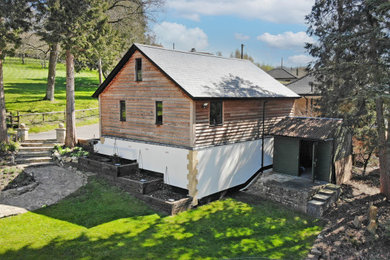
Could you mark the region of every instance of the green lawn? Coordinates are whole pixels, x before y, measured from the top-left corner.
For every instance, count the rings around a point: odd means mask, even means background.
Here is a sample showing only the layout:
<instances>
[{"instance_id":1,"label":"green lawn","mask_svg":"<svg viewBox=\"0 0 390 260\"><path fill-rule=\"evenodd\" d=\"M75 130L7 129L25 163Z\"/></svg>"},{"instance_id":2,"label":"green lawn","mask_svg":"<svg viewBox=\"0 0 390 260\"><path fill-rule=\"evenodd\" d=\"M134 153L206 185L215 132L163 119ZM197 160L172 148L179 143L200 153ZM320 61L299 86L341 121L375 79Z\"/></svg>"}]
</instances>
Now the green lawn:
<instances>
[{"instance_id":1,"label":"green lawn","mask_svg":"<svg viewBox=\"0 0 390 260\"><path fill-rule=\"evenodd\" d=\"M92 178L87 186L56 205L17 216L0 219L0 259L159 259L190 259L203 258L212 259L246 257L256 257L299 259L305 257L315 238L322 228L319 222L283 208L273 203L263 202L259 205L251 205L231 199L217 201L180 214L176 216L165 216L156 213L129 195Z\"/></svg>"},{"instance_id":2,"label":"green lawn","mask_svg":"<svg viewBox=\"0 0 390 260\"><path fill-rule=\"evenodd\" d=\"M42 100L46 93L47 75L49 69L42 68L38 60L30 59L26 59L26 64L21 64L21 60L17 58L6 58L4 62L4 78L6 106L7 110L13 112L20 111L24 113L33 112L64 111L66 102L66 90L65 86L66 80L66 73L64 64L58 62L56 75L55 102L45 101ZM94 108L98 106L97 100L90 97L98 86L98 76L97 71L80 71L75 76L75 85L76 109Z\"/></svg>"}]
</instances>

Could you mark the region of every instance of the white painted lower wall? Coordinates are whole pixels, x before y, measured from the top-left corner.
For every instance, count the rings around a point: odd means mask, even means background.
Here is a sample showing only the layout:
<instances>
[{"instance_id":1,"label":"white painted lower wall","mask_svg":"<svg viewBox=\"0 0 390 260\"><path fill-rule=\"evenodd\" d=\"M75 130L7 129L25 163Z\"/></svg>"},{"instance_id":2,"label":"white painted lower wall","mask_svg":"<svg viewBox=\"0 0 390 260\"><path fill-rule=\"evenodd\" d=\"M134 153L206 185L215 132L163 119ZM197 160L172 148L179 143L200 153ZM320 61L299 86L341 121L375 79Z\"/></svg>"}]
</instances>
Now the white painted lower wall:
<instances>
[{"instance_id":1,"label":"white painted lower wall","mask_svg":"<svg viewBox=\"0 0 390 260\"><path fill-rule=\"evenodd\" d=\"M198 173L197 178L198 182L197 187L199 199L217 192L225 190L244 183L258 171L261 167L261 140L204 148L197 151L197 158L198 162L197 167ZM120 157L132 160L137 160L140 168L147 170L164 173L164 183L185 189L187 189L188 181L187 177L188 171L187 167L188 163L187 156L190 150L182 148L173 147L162 145L138 142L110 137L104 137L95 146L95 151L102 154L109 155L117 154ZM273 145L273 138L265 138L265 144L264 167L272 165Z\"/></svg>"},{"instance_id":2,"label":"white painted lower wall","mask_svg":"<svg viewBox=\"0 0 390 260\"><path fill-rule=\"evenodd\" d=\"M132 140L117 139L109 137L103 137L94 147L96 152L107 155L112 155L116 153L119 157L132 160L137 160L140 168L164 174L164 183L186 189L188 184L187 175L188 171L187 166L188 160L187 158L188 150L186 149L160 145L131 141Z\"/></svg>"},{"instance_id":3,"label":"white painted lower wall","mask_svg":"<svg viewBox=\"0 0 390 260\"><path fill-rule=\"evenodd\" d=\"M198 191L198 199L236 186L244 183L258 171L261 167L261 159L262 140L254 140L256 141L251 141L227 145L212 147L198 151L198 183L197 187ZM272 165L273 147L273 138L267 138L265 142L264 167Z\"/></svg>"}]
</instances>

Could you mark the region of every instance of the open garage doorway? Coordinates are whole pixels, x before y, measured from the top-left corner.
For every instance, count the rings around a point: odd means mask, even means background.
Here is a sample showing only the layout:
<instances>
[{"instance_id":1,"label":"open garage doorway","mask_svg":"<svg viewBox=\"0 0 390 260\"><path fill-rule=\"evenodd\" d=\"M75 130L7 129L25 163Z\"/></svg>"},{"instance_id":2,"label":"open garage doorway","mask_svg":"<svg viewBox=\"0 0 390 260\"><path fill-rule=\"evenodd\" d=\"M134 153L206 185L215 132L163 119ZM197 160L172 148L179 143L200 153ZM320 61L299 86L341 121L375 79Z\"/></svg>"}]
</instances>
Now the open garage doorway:
<instances>
[{"instance_id":1,"label":"open garage doorway","mask_svg":"<svg viewBox=\"0 0 390 260\"><path fill-rule=\"evenodd\" d=\"M299 162L299 176L312 179L313 177L313 148L316 142L312 141L302 140L300 141Z\"/></svg>"}]
</instances>

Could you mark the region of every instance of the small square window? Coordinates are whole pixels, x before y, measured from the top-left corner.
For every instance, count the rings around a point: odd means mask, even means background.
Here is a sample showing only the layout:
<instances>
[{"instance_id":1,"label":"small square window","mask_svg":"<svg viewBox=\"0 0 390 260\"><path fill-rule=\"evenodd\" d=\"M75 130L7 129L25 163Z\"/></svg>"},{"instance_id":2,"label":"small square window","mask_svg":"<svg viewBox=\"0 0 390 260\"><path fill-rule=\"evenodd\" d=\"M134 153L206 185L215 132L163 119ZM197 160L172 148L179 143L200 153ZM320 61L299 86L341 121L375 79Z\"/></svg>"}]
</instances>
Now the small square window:
<instances>
[{"instance_id":1,"label":"small square window","mask_svg":"<svg viewBox=\"0 0 390 260\"><path fill-rule=\"evenodd\" d=\"M222 125L222 101L213 101L211 102L210 103L210 125L214 126L218 125Z\"/></svg>"},{"instance_id":2,"label":"small square window","mask_svg":"<svg viewBox=\"0 0 390 260\"><path fill-rule=\"evenodd\" d=\"M120 121L126 121L126 104L124 100L121 100L120 103Z\"/></svg>"},{"instance_id":3,"label":"small square window","mask_svg":"<svg viewBox=\"0 0 390 260\"><path fill-rule=\"evenodd\" d=\"M156 101L156 124L158 125L162 125L163 123L163 106L162 101Z\"/></svg>"},{"instance_id":4,"label":"small square window","mask_svg":"<svg viewBox=\"0 0 390 260\"><path fill-rule=\"evenodd\" d=\"M135 65L136 81L142 81L142 59L140 58L138 58L134 61L136 62Z\"/></svg>"}]
</instances>

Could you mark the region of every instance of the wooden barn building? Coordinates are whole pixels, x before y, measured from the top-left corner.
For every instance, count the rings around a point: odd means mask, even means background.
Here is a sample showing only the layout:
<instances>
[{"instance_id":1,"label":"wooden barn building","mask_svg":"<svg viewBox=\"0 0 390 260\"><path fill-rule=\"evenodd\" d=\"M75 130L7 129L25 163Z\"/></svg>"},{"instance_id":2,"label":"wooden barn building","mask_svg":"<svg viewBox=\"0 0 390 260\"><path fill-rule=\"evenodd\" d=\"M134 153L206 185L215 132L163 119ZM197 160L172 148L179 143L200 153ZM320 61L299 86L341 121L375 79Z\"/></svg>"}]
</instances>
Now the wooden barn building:
<instances>
[{"instance_id":1,"label":"wooden barn building","mask_svg":"<svg viewBox=\"0 0 390 260\"><path fill-rule=\"evenodd\" d=\"M257 171L273 165L273 137L269 134L274 125L284 118L292 115L294 102L299 96L252 63L246 60L227 58L201 53L170 50L152 46L134 44L93 95L99 99L101 140L94 147L98 153L109 155L115 154L121 157L138 161L140 168L164 174L164 183L188 190L189 195L196 200L207 196L246 183Z\"/></svg>"},{"instance_id":2,"label":"wooden barn building","mask_svg":"<svg viewBox=\"0 0 390 260\"><path fill-rule=\"evenodd\" d=\"M294 116L301 116L312 117L317 116L315 109L316 104L316 100L320 98L320 94L316 90L315 86L316 82L315 78L309 74L308 74L286 85L286 86L296 93L302 97L295 101L294 108Z\"/></svg>"}]
</instances>

